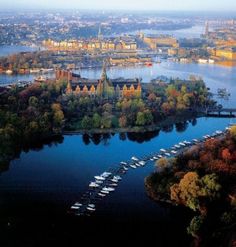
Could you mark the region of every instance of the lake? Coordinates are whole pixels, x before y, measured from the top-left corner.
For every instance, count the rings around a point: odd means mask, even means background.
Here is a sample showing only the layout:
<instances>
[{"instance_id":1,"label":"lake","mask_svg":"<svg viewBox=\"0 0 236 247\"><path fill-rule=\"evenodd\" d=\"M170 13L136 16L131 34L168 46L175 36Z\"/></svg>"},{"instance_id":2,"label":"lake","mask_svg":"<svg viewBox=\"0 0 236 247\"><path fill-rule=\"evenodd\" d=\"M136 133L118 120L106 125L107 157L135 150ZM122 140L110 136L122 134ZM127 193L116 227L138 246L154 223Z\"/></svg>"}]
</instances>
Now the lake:
<instances>
[{"instance_id":1,"label":"lake","mask_svg":"<svg viewBox=\"0 0 236 247\"><path fill-rule=\"evenodd\" d=\"M168 148L182 140L191 140L224 128L233 120L228 119L206 118L201 118L196 121L186 123L182 126L175 126L171 129L143 134L131 133L123 135L100 135L92 136L80 135L64 136L62 143L47 145L40 149L22 152L19 159L12 161L8 170L0 174L0 231L4 233L0 242L6 243L10 238L14 245L14 239L18 239L21 243L30 244L36 239L42 245L46 242L51 244L69 242L76 239L84 239L86 234L90 234L99 239L112 235L119 240L123 237L151 239L155 233L157 246L186 246L190 241L185 231L192 213L182 208L174 208L155 203L147 197L144 186L144 178L154 170L154 163L149 163L146 167L130 170L124 176L116 191L100 202L94 215L89 218L82 218L68 215L67 211L74 202L79 200L82 194L87 191L89 182L97 175L116 165L121 161L128 160L133 156L142 156L163 148ZM236 101L234 96L236 91L235 81L236 69L216 65L182 64L165 61L160 64L155 64L151 67L131 67L125 68L117 67L107 69L109 77L114 78L120 76L127 78L142 77L144 82L161 75L172 77L188 78L192 74L201 76L214 93L220 87L228 88L232 96L229 101L221 102L226 106L235 106ZM100 78L101 69L81 70L82 76L92 78ZM0 80L4 79L1 74Z\"/></svg>"}]
</instances>

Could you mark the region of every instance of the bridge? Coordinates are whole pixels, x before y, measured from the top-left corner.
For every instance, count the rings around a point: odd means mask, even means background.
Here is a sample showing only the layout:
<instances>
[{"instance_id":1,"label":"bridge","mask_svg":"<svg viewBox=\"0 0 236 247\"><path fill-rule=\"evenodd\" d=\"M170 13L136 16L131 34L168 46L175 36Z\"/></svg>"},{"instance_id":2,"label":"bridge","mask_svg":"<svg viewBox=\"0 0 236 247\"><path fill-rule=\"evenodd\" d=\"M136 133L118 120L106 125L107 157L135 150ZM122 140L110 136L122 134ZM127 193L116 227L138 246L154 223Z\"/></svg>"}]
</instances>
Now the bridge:
<instances>
[{"instance_id":1,"label":"bridge","mask_svg":"<svg viewBox=\"0 0 236 247\"><path fill-rule=\"evenodd\" d=\"M206 115L212 117L224 117L235 118L236 116L234 113L236 113L236 108L215 108L213 109L207 109L206 111Z\"/></svg>"}]
</instances>

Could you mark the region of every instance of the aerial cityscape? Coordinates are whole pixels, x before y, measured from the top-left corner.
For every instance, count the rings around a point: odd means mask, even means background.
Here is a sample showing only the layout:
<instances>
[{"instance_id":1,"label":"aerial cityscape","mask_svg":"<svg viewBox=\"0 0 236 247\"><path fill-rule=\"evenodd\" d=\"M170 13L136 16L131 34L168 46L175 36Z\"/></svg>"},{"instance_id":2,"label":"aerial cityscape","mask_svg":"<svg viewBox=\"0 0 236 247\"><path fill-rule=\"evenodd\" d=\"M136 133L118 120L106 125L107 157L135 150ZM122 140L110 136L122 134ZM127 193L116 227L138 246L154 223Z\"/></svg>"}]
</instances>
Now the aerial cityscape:
<instances>
[{"instance_id":1,"label":"aerial cityscape","mask_svg":"<svg viewBox=\"0 0 236 247\"><path fill-rule=\"evenodd\" d=\"M236 247L236 63L236 2L229 0L218 2L211 0L175 0L120 1L116 3L108 0L94 1L57 0L47 1L13 0L6 2L0 0L0 190L0 247L69 246L74 246L83 243L118 243L124 245L128 240L135 244L141 241L152 242L157 246L204 247Z\"/></svg>"}]
</instances>

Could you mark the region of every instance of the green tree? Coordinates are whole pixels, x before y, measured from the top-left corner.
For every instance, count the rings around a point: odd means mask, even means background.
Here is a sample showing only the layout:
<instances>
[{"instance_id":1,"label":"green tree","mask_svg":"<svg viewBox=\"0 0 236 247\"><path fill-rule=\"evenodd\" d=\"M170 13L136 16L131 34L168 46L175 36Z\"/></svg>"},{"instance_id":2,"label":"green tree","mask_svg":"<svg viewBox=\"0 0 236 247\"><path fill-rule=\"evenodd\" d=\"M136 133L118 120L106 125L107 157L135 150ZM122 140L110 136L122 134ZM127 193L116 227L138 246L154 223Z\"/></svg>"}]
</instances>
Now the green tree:
<instances>
[{"instance_id":1,"label":"green tree","mask_svg":"<svg viewBox=\"0 0 236 247\"><path fill-rule=\"evenodd\" d=\"M145 118L145 114L142 112L138 112L137 114L136 121L136 125L140 126L144 126L146 122Z\"/></svg>"},{"instance_id":2,"label":"green tree","mask_svg":"<svg viewBox=\"0 0 236 247\"><path fill-rule=\"evenodd\" d=\"M100 128L101 124L101 118L99 114L98 113L94 113L92 120L92 124L93 128Z\"/></svg>"},{"instance_id":3,"label":"green tree","mask_svg":"<svg viewBox=\"0 0 236 247\"><path fill-rule=\"evenodd\" d=\"M29 99L29 106L36 107L38 107L38 101L37 97L33 96L32 95Z\"/></svg>"},{"instance_id":4,"label":"green tree","mask_svg":"<svg viewBox=\"0 0 236 247\"><path fill-rule=\"evenodd\" d=\"M81 125L82 129L90 129L92 125L92 121L91 120L88 116L84 116L81 122Z\"/></svg>"},{"instance_id":5,"label":"green tree","mask_svg":"<svg viewBox=\"0 0 236 247\"><path fill-rule=\"evenodd\" d=\"M194 238L198 238L200 232L203 224L204 222L204 217L202 216L194 216L190 223L190 224L187 229L188 234L192 235Z\"/></svg>"}]
</instances>

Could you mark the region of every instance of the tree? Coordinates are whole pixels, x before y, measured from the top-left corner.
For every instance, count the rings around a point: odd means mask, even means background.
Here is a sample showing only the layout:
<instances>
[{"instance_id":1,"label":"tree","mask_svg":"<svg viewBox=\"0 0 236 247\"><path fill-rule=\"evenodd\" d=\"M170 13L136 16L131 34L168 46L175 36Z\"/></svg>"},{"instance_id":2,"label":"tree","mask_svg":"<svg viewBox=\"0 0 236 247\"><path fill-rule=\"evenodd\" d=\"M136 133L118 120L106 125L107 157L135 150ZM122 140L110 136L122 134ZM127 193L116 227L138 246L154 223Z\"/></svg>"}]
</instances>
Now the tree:
<instances>
[{"instance_id":1,"label":"tree","mask_svg":"<svg viewBox=\"0 0 236 247\"><path fill-rule=\"evenodd\" d=\"M221 186L218 182L218 177L214 174L210 174L206 175L201 178L199 178L198 174L195 172L189 172L184 175L184 177L180 180L179 184L175 184L170 188L171 192L171 200L175 201L180 204L183 204L195 211L199 209L202 213L204 209L205 211L205 205L207 202L219 197L219 192L221 188Z\"/></svg>"},{"instance_id":2,"label":"tree","mask_svg":"<svg viewBox=\"0 0 236 247\"><path fill-rule=\"evenodd\" d=\"M226 149L223 149L222 153L222 157L226 162L227 164L229 162L231 158L231 154L228 148L224 148Z\"/></svg>"},{"instance_id":3,"label":"tree","mask_svg":"<svg viewBox=\"0 0 236 247\"><path fill-rule=\"evenodd\" d=\"M127 120L126 116L122 115L119 119L119 125L122 129L123 128L127 126Z\"/></svg>"},{"instance_id":4,"label":"tree","mask_svg":"<svg viewBox=\"0 0 236 247\"><path fill-rule=\"evenodd\" d=\"M153 121L153 116L150 110L145 110L144 112L145 124L151 124Z\"/></svg>"},{"instance_id":5,"label":"tree","mask_svg":"<svg viewBox=\"0 0 236 247\"><path fill-rule=\"evenodd\" d=\"M234 140L235 139L236 141L236 125L232 126L230 129L230 133Z\"/></svg>"},{"instance_id":6,"label":"tree","mask_svg":"<svg viewBox=\"0 0 236 247\"><path fill-rule=\"evenodd\" d=\"M29 99L29 106L36 107L38 106L38 100L35 96L31 96Z\"/></svg>"},{"instance_id":7,"label":"tree","mask_svg":"<svg viewBox=\"0 0 236 247\"><path fill-rule=\"evenodd\" d=\"M145 114L142 112L138 112L137 114L136 121L136 125L141 126L145 125L146 121L145 118Z\"/></svg>"},{"instance_id":8,"label":"tree","mask_svg":"<svg viewBox=\"0 0 236 247\"><path fill-rule=\"evenodd\" d=\"M99 114L98 113L94 113L92 120L92 124L93 128L100 128L101 124L101 118Z\"/></svg>"},{"instance_id":9,"label":"tree","mask_svg":"<svg viewBox=\"0 0 236 247\"><path fill-rule=\"evenodd\" d=\"M111 116L103 116L101 120L101 128L107 128L107 129L111 128L112 124Z\"/></svg>"},{"instance_id":10,"label":"tree","mask_svg":"<svg viewBox=\"0 0 236 247\"><path fill-rule=\"evenodd\" d=\"M164 169L167 168L168 164L168 160L165 158L159 158L161 159L157 160L155 166L158 168Z\"/></svg>"},{"instance_id":11,"label":"tree","mask_svg":"<svg viewBox=\"0 0 236 247\"><path fill-rule=\"evenodd\" d=\"M192 235L193 237L198 238L200 230L201 230L204 220L204 218L201 214L201 216L194 216L190 223L190 224L187 229L188 234Z\"/></svg>"},{"instance_id":12,"label":"tree","mask_svg":"<svg viewBox=\"0 0 236 247\"><path fill-rule=\"evenodd\" d=\"M84 116L81 122L81 127L84 129L90 129L92 124L91 125L91 120L88 116Z\"/></svg>"},{"instance_id":13,"label":"tree","mask_svg":"<svg viewBox=\"0 0 236 247\"><path fill-rule=\"evenodd\" d=\"M56 131L60 131L58 130L63 126L64 122L64 114L62 110L61 109L61 105L57 103L53 103L51 109L52 107L53 115L53 124L56 129Z\"/></svg>"}]
</instances>

